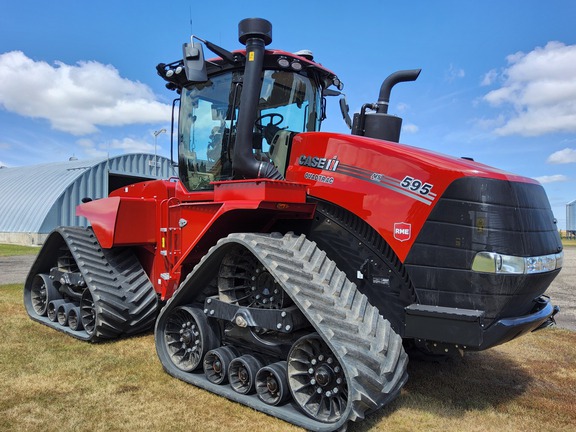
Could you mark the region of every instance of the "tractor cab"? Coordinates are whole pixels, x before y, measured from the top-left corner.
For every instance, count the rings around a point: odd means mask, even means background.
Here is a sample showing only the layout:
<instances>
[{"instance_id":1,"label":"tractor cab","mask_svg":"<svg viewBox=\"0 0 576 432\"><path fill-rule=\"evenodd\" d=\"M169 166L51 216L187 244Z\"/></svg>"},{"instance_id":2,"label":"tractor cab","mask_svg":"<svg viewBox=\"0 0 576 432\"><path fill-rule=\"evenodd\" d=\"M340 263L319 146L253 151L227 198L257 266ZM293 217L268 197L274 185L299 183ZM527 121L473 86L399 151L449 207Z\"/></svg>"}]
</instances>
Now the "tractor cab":
<instances>
[{"instance_id":1,"label":"tractor cab","mask_svg":"<svg viewBox=\"0 0 576 432\"><path fill-rule=\"evenodd\" d=\"M178 140L179 168L179 176L189 190L208 189L213 181L228 180L234 178L233 165L233 149L236 142L236 133L242 88L242 70L232 70L211 77L206 83L192 83L182 89L180 106ZM321 118L321 87L313 77L291 71L275 70L265 70L253 130L252 146L254 157L260 160L272 161L282 175L285 168L290 137L295 133L319 130Z\"/></svg>"},{"instance_id":2,"label":"tractor cab","mask_svg":"<svg viewBox=\"0 0 576 432\"><path fill-rule=\"evenodd\" d=\"M294 54L281 51L260 49L260 66L253 66L254 51L248 50L229 52L207 41L202 42L221 57L204 61L201 43L193 42L184 45L184 60L167 65L161 63L157 68L159 74L168 82L167 87L180 93L180 106L178 128L178 162L180 179L189 191L212 189L211 182L236 179L265 177L278 179L284 177L292 137L298 133L320 130L321 121L325 118L324 91L333 84L341 90L342 85L333 73L314 62L310 52L305 51ZM252 156L257 163L265 164L268 171L275 174L262 175L260 168L247 172L239 167L243 161L235 162L235 155L240 149L249 160ZM249 112L244 114L244 135L240 138L238 133L242 119L241 111L247 106ZM246 79L248 69L257 79ZM341 94L331 89L330 94Z\"/></svg>"}]
</instances>

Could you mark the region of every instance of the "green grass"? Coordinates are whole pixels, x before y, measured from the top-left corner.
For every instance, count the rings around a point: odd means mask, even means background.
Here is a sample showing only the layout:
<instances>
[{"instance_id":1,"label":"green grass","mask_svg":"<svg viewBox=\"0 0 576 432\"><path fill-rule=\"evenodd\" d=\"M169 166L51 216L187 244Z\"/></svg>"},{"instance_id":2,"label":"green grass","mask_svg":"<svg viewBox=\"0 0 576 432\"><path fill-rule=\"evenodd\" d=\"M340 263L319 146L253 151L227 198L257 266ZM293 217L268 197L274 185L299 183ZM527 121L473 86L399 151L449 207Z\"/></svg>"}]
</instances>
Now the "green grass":
<instances>
[{"instance_id":1,"label":"green grass","mask_svg":"<svg viewBox=\"0 0 576 432\"><path fill-rule=\"evenodd\" d=\"M18 245L6 244L0 244L0 256L6 256L29 255L37 255L40 249L39 247L22 246Z\"/></svg>"},{"instance_id":2,"label":"green grass","mask_svg":"<svg viewBox=\"0 0 576 432\"><path fill-rule=\"evenodd\" d=\"M3 333L0 348L0 430L51 432L86 430L125 431L143 430L158 431L233 431L263 430L267 432L300 430L281 421L174 379L164 372L156 355L152 333L100 345L78 341L30 320L22 307L22 284L0 286L0 327ZM364 422L351 425L348 431L513 431L540 430L573 431L576 417L576 332L558 329L545 329L484 352L466 354L463 359L436 364L411 361L409 367L410 378L398 399L388 406L368 416Z\"/></svg>"},{"instance_id":3,"label":"green grass","mask_svg":"<svg viewBox=\"0 0 576 432\"><path fill-rule=\"evenodd\" d=\"M562 239L562 243L564 247L576 247L576 239Z\"/></svg>"}]
</instances>

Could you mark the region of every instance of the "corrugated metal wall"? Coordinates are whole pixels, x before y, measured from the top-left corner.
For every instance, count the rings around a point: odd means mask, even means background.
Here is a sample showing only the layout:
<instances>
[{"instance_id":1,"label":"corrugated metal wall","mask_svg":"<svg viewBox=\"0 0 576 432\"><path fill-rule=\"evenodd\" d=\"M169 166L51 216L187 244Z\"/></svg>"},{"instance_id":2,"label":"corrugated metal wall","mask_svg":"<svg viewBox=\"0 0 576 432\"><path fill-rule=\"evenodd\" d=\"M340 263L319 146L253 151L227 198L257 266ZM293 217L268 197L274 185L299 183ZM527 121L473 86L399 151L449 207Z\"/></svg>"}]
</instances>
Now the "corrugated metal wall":
<instances>
[{"instance_id":1,"label":"corrugated metal wall","mask_svg":"<svg viewBox=\"0 0 576 432\"><path fill-rule=\"evenodd\" d=\"M157 155L158 167L158 176L155 175L154 155L138 153L90 160L80 160L32 166L0 169L0 232L48 233L57 226L87 225L86 219L75 217L75 209L83 197L100 198L108 196L108 186L109 174L123 175L150 178L167 178L175 174L169 159Z\"/></svg>"}]
</instances>

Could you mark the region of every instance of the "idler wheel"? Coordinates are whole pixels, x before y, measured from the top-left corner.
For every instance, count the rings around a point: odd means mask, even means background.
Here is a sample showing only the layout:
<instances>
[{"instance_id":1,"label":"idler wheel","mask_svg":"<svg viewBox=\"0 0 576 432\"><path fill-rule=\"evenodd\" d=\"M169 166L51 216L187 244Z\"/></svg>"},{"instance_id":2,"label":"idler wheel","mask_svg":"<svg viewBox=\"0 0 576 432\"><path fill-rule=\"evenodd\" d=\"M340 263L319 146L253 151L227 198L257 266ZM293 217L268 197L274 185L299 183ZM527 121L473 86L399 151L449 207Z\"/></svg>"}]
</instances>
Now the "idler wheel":
<instances>
[{"instance_id":1,"label":"idler wheel","mask_svg":"<svg viewBox=\"0 0 576 432\"><path fill-rule=\"evenodd\" d=\"M202 360L207 352L214 349L219 345L218 328L217 324L215 320L209 320L202 310L189 306L179 306L172 310L165 321L164 329L162 329L164 342L167 352L172 363L179 369L186 372L192 372L202 365Z\"/></svg>"},{"instance_id":2,"label":"idler wheel","mask_svg":"<svg viewBox=\"0 0 576 432\"><path fill-rule=\"evenodd\" d=\"M57 289L53 284L48 274L37 274L34 278L28 295L30 296L31 304L34 312L40 316L46 316L49 302L53 300L61 299L61 296Z\"/></svg>"},{"instance_id":3,"label":"idler wheel","mask_svg":"<svg viewBox=\"0 0 576 432\"><path fill-rule=\"evenodd\" d=\"M96 321L97 317L94 300L90 291L87 287L83 292L80 305L80 313L81 323L88 336L93 336L96 326Z\"/></svg>"},{"instance_id":4,"label":"idler wheel","mask_svg":"<svg viewBox=\"0 0 576 432\"><path fill-rule=\"evenodd\" d=\"M303 337L294 343L288 356L288 379L290 390L294 399L302 410L310 417L322 422L331 423L339 421L346 410L348 399L348 389L344 372L335 356L319 335L314 333Z\"/></svg>"}]
</instances>

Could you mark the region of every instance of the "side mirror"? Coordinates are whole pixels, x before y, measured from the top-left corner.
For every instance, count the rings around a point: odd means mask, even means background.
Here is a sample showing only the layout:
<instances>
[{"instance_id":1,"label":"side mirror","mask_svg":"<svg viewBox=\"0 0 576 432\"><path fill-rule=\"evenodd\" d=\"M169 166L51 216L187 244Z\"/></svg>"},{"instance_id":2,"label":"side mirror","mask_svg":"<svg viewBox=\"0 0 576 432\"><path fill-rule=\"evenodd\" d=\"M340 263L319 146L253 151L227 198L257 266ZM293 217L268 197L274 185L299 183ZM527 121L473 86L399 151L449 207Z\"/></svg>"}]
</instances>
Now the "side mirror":
<instances>
[{"instance_id":1,"label":"side mirror","mask_svg":"<svg viewBox=\"0 0 576 432\"><path fill-rule=\"evenodd\" d=\"M186 77L189 81L196 82L204 82L208 81L206 66L204 59L203 48L202 43L191 41L191 43L185 43L183 46L183 60Z\"/></svg>"},{"instance_id":2,"label":"side mirror","mask_svg":"<svg viewBox=\"0 0 576 432\"><path fill-rule=\"evenodd\" d=\"M348 128L351 129L352 127L352 122L349 113L349 106L346 99L345 95L342 94L342 96L339 101L339 104L342 115L345 122Z\"/></svg>"}]
</instances>

